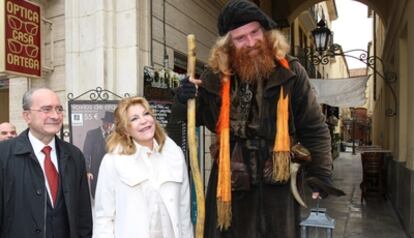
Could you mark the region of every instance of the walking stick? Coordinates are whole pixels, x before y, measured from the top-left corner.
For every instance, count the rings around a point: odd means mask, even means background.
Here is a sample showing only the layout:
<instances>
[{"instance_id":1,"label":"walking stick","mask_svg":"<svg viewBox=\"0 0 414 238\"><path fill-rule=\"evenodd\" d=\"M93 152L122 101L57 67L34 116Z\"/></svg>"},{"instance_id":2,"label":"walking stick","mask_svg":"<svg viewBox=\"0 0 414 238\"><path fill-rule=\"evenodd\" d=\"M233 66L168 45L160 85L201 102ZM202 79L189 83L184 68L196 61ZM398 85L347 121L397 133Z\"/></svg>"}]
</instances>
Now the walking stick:
<instances>
[{"instance_id":1,"label":"walking stick","mask_svg":"<svg viewBox=\"0 0 414 238\"><path fill-rule=\"evenodd\" d=\"M193 179L195 187L197 207L197 215L195 235L196 238L203 238L204 229L205 211L204 191L199 166L197 152L197 141L195 129L196 112L195 105L196 107L195 99L189 99L187 102L187 132L189 149L190 159L190 165ZM194 78L195 74L196 55L195 48L195 36L191 34L187 36L188 50L188 55L187 74L190 78Z\"/></svg>"}]
</instances>

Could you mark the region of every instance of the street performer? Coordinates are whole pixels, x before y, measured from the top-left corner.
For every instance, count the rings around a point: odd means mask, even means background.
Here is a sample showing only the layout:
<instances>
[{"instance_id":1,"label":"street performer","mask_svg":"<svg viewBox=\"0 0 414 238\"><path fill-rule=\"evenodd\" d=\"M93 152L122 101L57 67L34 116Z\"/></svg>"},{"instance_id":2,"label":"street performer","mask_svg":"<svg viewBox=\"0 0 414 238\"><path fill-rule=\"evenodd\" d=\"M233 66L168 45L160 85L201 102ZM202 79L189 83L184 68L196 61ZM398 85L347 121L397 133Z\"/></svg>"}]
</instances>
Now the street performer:
<instances>
[{"instance_id":1,"label":"street performer","mask_svg":"<svg viewBox=\"0 0 414 238\"><path fill-rule=\"evenodd\" d=\"M333 188L331 184L332 162L330 151L330 135L319 105L312 91L306 71L295 58L288 56L289 46L280 32L274 29L277 25L253 3L246 0L230 0L224 7L218 18L219 37L211 51L208 67L199 79L185 78L175 93L182 106L190 98L196 97L197 109L197 125L204 125L210 130L217 133L217 144L212 146L211 151L214 160L206 196L206 217L204 238L253 238L257 237L288 238L300 236L299 222L300 216L299 206L293 197L289 184L291 177L290 167L292 163L291 146L299 144L310 151L311 159L303 166L305 176L312 179L313 198L326 197Z\"/></svg>"}]
</instances>

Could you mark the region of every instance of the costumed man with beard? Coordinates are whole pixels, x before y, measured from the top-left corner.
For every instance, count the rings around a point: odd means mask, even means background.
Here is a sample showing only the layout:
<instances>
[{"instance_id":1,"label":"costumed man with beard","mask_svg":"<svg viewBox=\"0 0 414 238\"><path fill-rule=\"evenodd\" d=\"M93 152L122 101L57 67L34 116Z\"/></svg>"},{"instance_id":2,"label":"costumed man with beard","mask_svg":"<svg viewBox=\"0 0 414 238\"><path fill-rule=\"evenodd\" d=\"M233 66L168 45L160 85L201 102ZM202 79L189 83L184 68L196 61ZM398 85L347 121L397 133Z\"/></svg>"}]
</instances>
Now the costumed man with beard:
<instances>
[{"instance_id":1,"label":"costumed man with beard","mask_svg":"<svg viewBox=\"0 0 414 238\"><path fill-rule=\"evenodd\" d=\"M310 151L311 161L304 165L305 178L312 178L313 198L324 197L336 189L331 185L332 161L330 151L330 134L319 105L312 91L306 71L295 58L288 56L289 46L280 32L274 29L277 25L253 3L245 0L231 0L225 5L218 18L219 37L212 49L209 60L209 68L205 70L199 79L184 79L176 91L176 97L181 104L174 105L177 114L186 114L179 111L188 99L196 97L198 125L204 125L210 130L217 133L217 145L211 148L214 160L206 196L206 217L204 237L215 238L300 237L299 221L300 217L300 209L290 190L291 147L299 142Z\"/></svg>"}]
</instances>

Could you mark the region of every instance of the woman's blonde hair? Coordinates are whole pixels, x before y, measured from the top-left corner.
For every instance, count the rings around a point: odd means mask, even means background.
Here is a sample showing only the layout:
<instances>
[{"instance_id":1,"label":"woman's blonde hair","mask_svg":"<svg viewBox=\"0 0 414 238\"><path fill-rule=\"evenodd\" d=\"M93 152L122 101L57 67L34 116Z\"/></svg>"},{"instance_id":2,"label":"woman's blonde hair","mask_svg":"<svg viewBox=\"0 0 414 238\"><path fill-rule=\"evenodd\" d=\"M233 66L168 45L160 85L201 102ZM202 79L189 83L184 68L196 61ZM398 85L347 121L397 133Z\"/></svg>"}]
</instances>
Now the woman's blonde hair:
<instances>
[{"instance_id":1,"label":"woman's blonde hair","mask_svg":"<svg viewBox=\"0 0 414 238\"><path fill-rule=\"evenodd\" d=\"M211 50L208 62L211 69L216 73L222 72L221 73L229 76L231 73L230 53L233 46L230 34L228 32L225 36L220 37L216 40L215 44ZM274 29L275 30L264 31L264 39L269 45L273 52L273 54L276 60L279 60L285 57L288 52L290 51L290 47L284 35L278 30Z\"/></svg>"},{"instance_id":2,"label":"woman's blonde hair","mask_svg":"<svg viewBox=\"0 0 414 238\"><path fill-rule=\"evenodd\" d=\"M154 114L148 102L145 98L141 97L130 97L122 100L118 105L114 113L115 117L114 122L114 129L108 139L106 144L108 153L115 152L121 154L130 155L136 153L136 147L134 143L133 138L127 134L127 130L130 125L128 118L128 109L132 106L136 105L140 105L146 109L154 119L155 127L155 133L154 137L157 142L159 146L159 152L161 152L166 139L166 134L164 130L156 119Z\"/></svg>"}]
</instances>

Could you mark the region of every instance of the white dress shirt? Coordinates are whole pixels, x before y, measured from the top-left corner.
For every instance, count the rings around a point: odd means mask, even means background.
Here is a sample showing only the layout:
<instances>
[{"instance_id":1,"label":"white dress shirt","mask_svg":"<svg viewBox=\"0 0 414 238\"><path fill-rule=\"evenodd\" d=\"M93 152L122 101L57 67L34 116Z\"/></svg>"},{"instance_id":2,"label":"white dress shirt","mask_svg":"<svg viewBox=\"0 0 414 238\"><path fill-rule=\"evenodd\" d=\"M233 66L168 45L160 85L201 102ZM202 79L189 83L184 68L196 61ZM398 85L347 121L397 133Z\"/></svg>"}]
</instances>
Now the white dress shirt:
<instances>
[{"instance_id":1,"label":"white dress shirt","mask_svg":"<svg viewBox=\"0 0 414 238\"><path fill-rule=\"evenodd\" d=\"M48 144L46 145L38 139L29 131L28 136L34 152L43 172L45 184L49 195L50 200L53 204L53 201L50 190L47 180L44 167L45 154L41 150L46 146L50 146L52 149L50 153L52 163L53 163L58 173L59 173L59 169L58 165L56 147L55 142L55 138L53 137L52 141Z\"/></svg>"}]
</instances>

